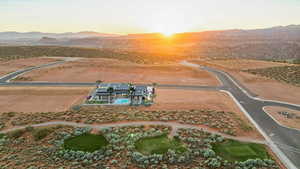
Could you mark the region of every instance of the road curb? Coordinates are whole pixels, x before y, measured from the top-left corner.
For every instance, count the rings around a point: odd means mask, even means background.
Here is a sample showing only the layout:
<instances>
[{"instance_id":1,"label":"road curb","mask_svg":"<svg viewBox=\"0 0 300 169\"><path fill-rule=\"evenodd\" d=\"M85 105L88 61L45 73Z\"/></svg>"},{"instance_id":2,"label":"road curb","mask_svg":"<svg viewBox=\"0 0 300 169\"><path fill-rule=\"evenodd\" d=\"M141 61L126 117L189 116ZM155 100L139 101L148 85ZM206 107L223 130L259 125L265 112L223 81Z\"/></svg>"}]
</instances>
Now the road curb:
<instances>
[{"instance_id":1,"label":"road curb","mask_svg":"<svg viewBox=\"0 0 300 169\"><path fill-rule=\"evenodd\" d=\"M272 150L286 167L289 169L297 169L297 168L286 156L276 145L268 136L260 127L255 121L243 107L238 101L231 93L231 92L224 90L220 90L220 91L228 94L235 102L238 106L244 113L251 122L258 130L263 136L266 140L269 146Z\"/></svg>"}]
</instances>

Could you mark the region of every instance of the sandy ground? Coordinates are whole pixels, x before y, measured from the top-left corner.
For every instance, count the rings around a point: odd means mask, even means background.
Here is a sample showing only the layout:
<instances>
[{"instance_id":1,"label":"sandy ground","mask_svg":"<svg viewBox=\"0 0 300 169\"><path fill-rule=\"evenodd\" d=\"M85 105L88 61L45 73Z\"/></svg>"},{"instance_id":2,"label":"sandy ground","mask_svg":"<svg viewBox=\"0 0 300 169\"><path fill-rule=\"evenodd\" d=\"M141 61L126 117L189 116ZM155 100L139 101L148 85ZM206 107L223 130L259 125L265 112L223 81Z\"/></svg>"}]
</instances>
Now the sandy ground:
<instances>
[{"instance_id":1,"label":"sandy ground","mask_svg":"<svg viewBox=\"0 0 300 169\"><path fill-rule=\"evenodd\" d=\"M268 106L263 109L267 112L267 113L273 117L280 123L283 125L288 127L300 129L300 111L298 111L282 107L272 106ZM277 113L279 112L283 112L294 113L299 118L287 118L284 116Z\"/></svg>"},{"instance_id":2,"label":"sandy ground","mask_svg":"<svg viewBox=\"0 0 300 169\"><path fill-rule=\"evenodd\" d=\"M264 77L243 72L235 72L231 71L230 74L232 75L244 85L254 93L258 95L258 97L262 98L267 99L282 101L296 104L300 104L300 87L298 87L288 84Z\"/></svg>"},{"instance_id":3,"label":"sandy ground","mask_svg":"<svg viewBox=\"0 0 300 169\"><path fill-rule=\"evenodd\" d=\"M150 109L161 110L159 109L166 110L179 110L200 109L207 109L221 111L228 111L235 112L240 111L239 109L229 96L225 93L220 92L216 91L191 90L170 89L161 89L159 88L155 90L157 95L155 99L155 104L148 108Z\"/></svg>"},{"instance_id":4,"label":"sandy ground","mask_svg":"<svg viewBox=\"0 0 300 169\"><path fill-rule=\"evenodd\" d=\"M258 97L265 99L282 101L296 104L300 104L300 87L298 87L271 79L257 75L249 74L251 73L241 72L242 69L248 69L263 68L277 66L283 66L291 64L262 61L244 60L238 61L234 60L232 65L230 65L230 61L201 61L193 61L194 63L198 63L202 65L206 65L220 69L229 73L233 76L239 81L247 88L253 93L258 95ZM225 63L222 62L227 62L227 66Z\"/></svg>"},{"instance_id":5,"label":"sandy ground","mask_svg":"<svg viewBox=\"0 0 300 169\"><path fill-rule=\"evenodd\" d=\"M81 103L88 94L92 88L73 87L75 88L57 87L41 87L37 88L31 87L0 87L0 112L56 112L68 110L71 106L77 104Z\"/></svg>"},{"instance_id":6,"label":"sandy ground","mask_svg":"<svg viewBox=\"0 0 300 169\"><path fill-rule=\"evenodd\" d=\"M8 61L0 61L0 76L2 76L9 73L16 71L20 69L23 69L28 67L40 65L52 62L58 61L59 59L59 58L41 57L38 57L34 58L20 59Z\"/></svg>"},{"instance_id":7,"label":"sandy ground","mask_svg":"<svg viewBox=\"0 0 300 169\"><path fill-rule=\"evenodd\" d=\"M97 80L101 80L105 82L121 82L144 83L174 84L195 85L209 85L214 86L219 85L218 80L211 74L205 71L195 69L183 66L179 64L165 65L141 65L128 62L111 59L82 59L64 64L56 67L42 69L33 71L26 74L22 75L25 79L31 79L35 81L67 82L94 82Z\"/></svg>"},{"instance_id":8,"label":"sandy ground","mask_svg":"<svg viewBox=\"0 0 300 169\"><path fill-rule=\"evenodd\" d=\"M140 107L141 109L146 110L189 110L194 109L213 110L229 112L234 112L241 119L248 124L254 129L253 132L246 132L253 138L257 138L262 139L262 137L240 109L238 107L231 98L231 97L224 93L216 91L209 91L189 90L167 89L156 89L157 96L155 102L152 106L148 107ZM238 135L244 135L246 134L240 133ZM238 132L243 132L242 130Z\"/></svg>"},{"instance_id":9,"label":"sandy ground","mask_svg":"<svg viewBox=\"0 0 300 169\"><path fill-rule=\"evenodd\" d=\"M254 69L258 69L272 67L279 66L283 66L290 65L285 63L272 62L255 60L243 59L227 59L225 60L210 60L209 62L216 65L227 68L227 69L238 70Z\"/></svg>"}]
</instances>

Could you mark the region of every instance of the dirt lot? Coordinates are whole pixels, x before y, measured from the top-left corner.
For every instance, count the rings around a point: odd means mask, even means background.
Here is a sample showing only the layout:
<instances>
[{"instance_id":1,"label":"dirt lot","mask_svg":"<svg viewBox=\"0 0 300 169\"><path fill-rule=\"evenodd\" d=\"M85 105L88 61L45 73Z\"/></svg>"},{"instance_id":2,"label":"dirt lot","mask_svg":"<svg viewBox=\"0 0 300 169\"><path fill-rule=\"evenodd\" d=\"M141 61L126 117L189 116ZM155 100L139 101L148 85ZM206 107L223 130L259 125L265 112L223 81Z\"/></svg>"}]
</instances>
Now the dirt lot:
<instances>
[{"instance_id":1,"label":"dirt lot","mask_svg":"<svg viewBox=\"0 0 300 169\"><path fill-rule=\"evenodd\" d=\"M288 84L281 82L256 75L248 74L250 73L240 72L229 72L240 81L244 85L254 93L258 95L258 97L262 98L267 99L282 101L288 102L296 104L300 104L300 87L298 87Z\"/></svg>"},{"instance_id":2,"label":"dirt lot","mask_svg":"<svg viewBox=\"0 0 300 169\"><path fill-rule=\"evenodd\" d=\"M173 84L196 85L209 85L214 86L219 84L218 80L214 76L207 72L183 66L178 64L166 65L141 65L128 62L111 59L82 59L76 61L67 63L60 66L38 70L35 70L29 73L22 75L23 79L28 79L36 81L68 82L94 82L97 80L101 80L107 82L122 82L145 83Z\"/></svg>"},{"instance_id":3,"label":"dirt lot","mask_svg":"<svg viewBox=\"0 0 300 169\"><path fill-rule=\"evenodd\" d=\"M215 91L191 90L169 89L162 89L158 88L156 91L157 96L155 99L155 104L150 107L149 108L149 109L158 110L178 110L201 109L207 109L219 111L229 111L233 112L240 111L239 109L233 101L227 94L221 92Z\"/></svg>"},{"instance_id":4,"label":"dirt lot","mask_svg":"<svg viewBox=\"0 0 300 169\"><path fill-rule=\"evenodd\" d=\"M48 63L57 61L59 59L57 58L42 57L39 57L35 58L31 58L21 59L6 61L0 61L0 76L2 76L9 73L16 71L20 69L23 69L28 67L35 66Z\"/></svg>"},{"instance_id":5,"label":"dirt lot","mask_svg":"<svg viewBox=\"0 0 300 169\"><path fill-rule=\"evenodd\" d=\"M263 109L267 112L267 113L273 117L279 122L283 125L288 127L300 129L300 112L295 110L290 109L282 107L272 106L268 106ZM291 115L288 119L287 117L283 115L278 113L279 112L287 112Z\"/></svg>"},{"instance_id":6,"label":"dirt lot","mask_svg":"<svg viewBox=\"0 0 300 169\"><path fill-rule=\"evenodd\" d=\"M0 87L0 112L55 112L64 111L70 108L72 105L80 103L88 94L91 88L83 88L79 87L75 88L57 87L41 87L37 88L31 87Z\"/></svg>"},{"instance_id":7,"label":"dirt lot","mask_svg":"<svg viewBox=\"0 0 300 169\"><path fill-rule=\"evenodd\" d=\"M222 64L224 61L219 61L215 60L213 61L193 61L194 63L198 63L202 65L206 65L220 69L225 71L229 73L235 77L239 81L253 93L259 95L257 96L261 98L275 100L288 102L296 104L300 104L300 87L298 87L281 82L271 79L257 75L249 74L251 73L241 72L242 69L248 69L263 68L276 66L280 66L291 65L284 63L268 62L264 61L252 61L248 62L248 60L234 61L231 67L234 68L228 68ZM230 61L225 61L228 65L230 67ZM240 65L236 63L242 64Z\"/></svg>"}]
</instances>

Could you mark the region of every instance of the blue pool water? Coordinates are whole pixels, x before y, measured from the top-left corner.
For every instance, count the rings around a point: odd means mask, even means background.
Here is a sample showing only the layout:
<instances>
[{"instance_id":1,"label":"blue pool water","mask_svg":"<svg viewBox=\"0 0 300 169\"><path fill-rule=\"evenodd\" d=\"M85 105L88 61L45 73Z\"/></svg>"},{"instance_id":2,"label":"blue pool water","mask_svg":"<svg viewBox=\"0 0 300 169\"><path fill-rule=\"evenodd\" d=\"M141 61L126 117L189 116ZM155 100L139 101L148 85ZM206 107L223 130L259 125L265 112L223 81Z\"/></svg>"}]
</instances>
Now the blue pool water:
<instances>
[{"instance_id":1,"label":"blue pool water","mask_svg":"<svg viewBox=\"0 0 300 169\"><path fill-rule=\"evenodd\" d=\"M114 104L130 104L130 99L122 98L120 99L116 99L114 102Z\"/></svg>"}]
</instances>

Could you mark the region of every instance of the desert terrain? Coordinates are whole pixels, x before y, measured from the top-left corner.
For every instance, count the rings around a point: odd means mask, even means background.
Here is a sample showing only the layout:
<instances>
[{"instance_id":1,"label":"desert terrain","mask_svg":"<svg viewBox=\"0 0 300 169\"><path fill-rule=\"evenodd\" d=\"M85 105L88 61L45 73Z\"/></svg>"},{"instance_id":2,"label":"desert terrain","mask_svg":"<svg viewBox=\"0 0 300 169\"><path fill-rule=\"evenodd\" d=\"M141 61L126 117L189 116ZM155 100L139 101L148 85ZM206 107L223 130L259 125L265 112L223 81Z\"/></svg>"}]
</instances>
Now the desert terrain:
<instances>
[{"instance_id":1,"label":"desert terrain","mask_svg":"<svg viewBox=\"0 0 300 169\"><path fill-rule=\"evenodd\" d=\"M27 58L14 60L2 61L0 59L0 76L2 76L9 73L22 69L30 67L44 64L57 61L61 59L54 57L56 58L44 57L37 57L35 58Z\"/></svg>"},{"instance_id":2,"label":"desert terrain","mask_svg":"<svg viewBox=\"0 0 300 169\"><path fill-rule=\"evenodd\" d=\"M84 101L84 100L92 88L86 87L88 88L79 87L0 87L0 112L22 112L26 113L31 112L59 112L68 110L73 105L79 104Z\"/></svg>"},{"instance_id":3,"label":"desert terrain","mask_svg":"<svg viewBox=\"0 0 300 169\"><path fill-rule=\"evenodd\" d=\"M167 89L156 89L157 96L155 99L155 104L149 107L139 107L139 109L148 111L161 110L166 111L179 110L210 110L217 111L232 112L236 118L241 119L247 125L251 126L254 130L250 132L249 131L245 133L243 130L238 130L238 135L243 136L248 136L252 138L257 138L262 139L262 137L244 114L233 101L232 98L225 93L217 91L205 91L189 90Z\"/></svg>"},{"instance_id":4,"label":"desert terrain","mask_svg":"<svg viewBox=\"0 0 300 169\"><path fill-rule=\"evenodd\" d=\"M106 59L101 58L97 59L81 59L73 62L69 62L65 64L59 66L42 69L33 71L23 75L15 79L16 81L25 79L29 79L33 81L65 82L94 82L97 80L101 80L105 82L121 82L144 83L172 84L191 85L215 86L219 85L219 83L215 76L205 71L195 69L186 67L178 64L158 65L144 65L127 62L113 59Z\"/></svg>"},{"instance_id":5,"label":"desert terrain","mask_svg":"<svg viewBox=\"0 0 300 169\"><path fill-rule=\"evenodd\" d=\"M236 137L242 137L261 141L265 140L232 99L232 98L225 93L218 91L183 89L170 89L158 87L156 91L156 97L153 105L149 107L113 107L93 106L83 107L77 106L82 103L94 87L39 87L0 87L0 100L1 98L0 108L2 115L1 126L5 129L9 129L16 126L29 125L52 121L65 121L96 125L101 125L111 123L125 123L147 121L160 121L177 122L183 124L189 124L215 132L219 132ZM172 64L159 64L145 65L112 59L105 59L101 58L93 59L81 58L81 59L68 62L61 65L34 70L24 74L14 79L14 81L81 82L93 82L100 80L107 82L157 83L162 84L209 86L220 86L219 80L212 74L206 71L189 67L174 63ZM260 84L261 81L256 82L256 78L264 78L258 76L249 74L241 71L247 69L252 69L269 67L271 65L264 62L258 61L249 61L245 60L231 66L230 62L222 62L218 65L213 62L211 64L231 73L243 73L247 75L241 77L255 76L255 80L251 79L249 81L255 84ZM286 65L281 63L273 63L277 66ZM240 82L244 83L243 78ZM234 75L237 79L240 77ZM80 108L75 110L74 107Z\"/></svg>"},{"instance_id":6,"label":"desert terrain","mask_svg":"<svg viewBox=\"0 0 300 169\"><path fill-rule=\"evenodd\" d=\"M156 91L157 96L155 99L155 104L149 107L146 107L146 109L159 110L174 110L197 109L205 109L221 111L225 111L236 112L240 111L236 104L233 101L227 94L217 91L211 91L191 90L173 89L169 89L157 88Z\"/></svg>"},{"instance_id":7,"label":"desert terrain","mask_svg":"<svg viewBox=\"0 0 300 169\"><path fill-rule=\"evenodd\" d=\"M257 69L282 66L288 66L292 64L263 61L251 60L237 59L229 60L196 60L192 61L201 65L206 65L217 68L226 72L227 72L235 78L240 82L253 93L259 97L264 99L281 101L288 102L296 104L300 104L300 88L289 84L265 77L248 73L242 71L249 69Z\"/></svg>"},{"instance_id":8,"label":"desert terrain","mask_svg":"<svg viewBox=\"0 0 300 169\"><path fill-rule=\"evenodd\" d=\"M287 108L275 106L266 106L268 107L264 107L264 110L275 119L282 125L293 128L300 129L300 112L295 110L292 110ZM288 115L284 115L284 113L288 113ZM281 115L280 113L281 111Z\"/></svg>"}]
</instances>

